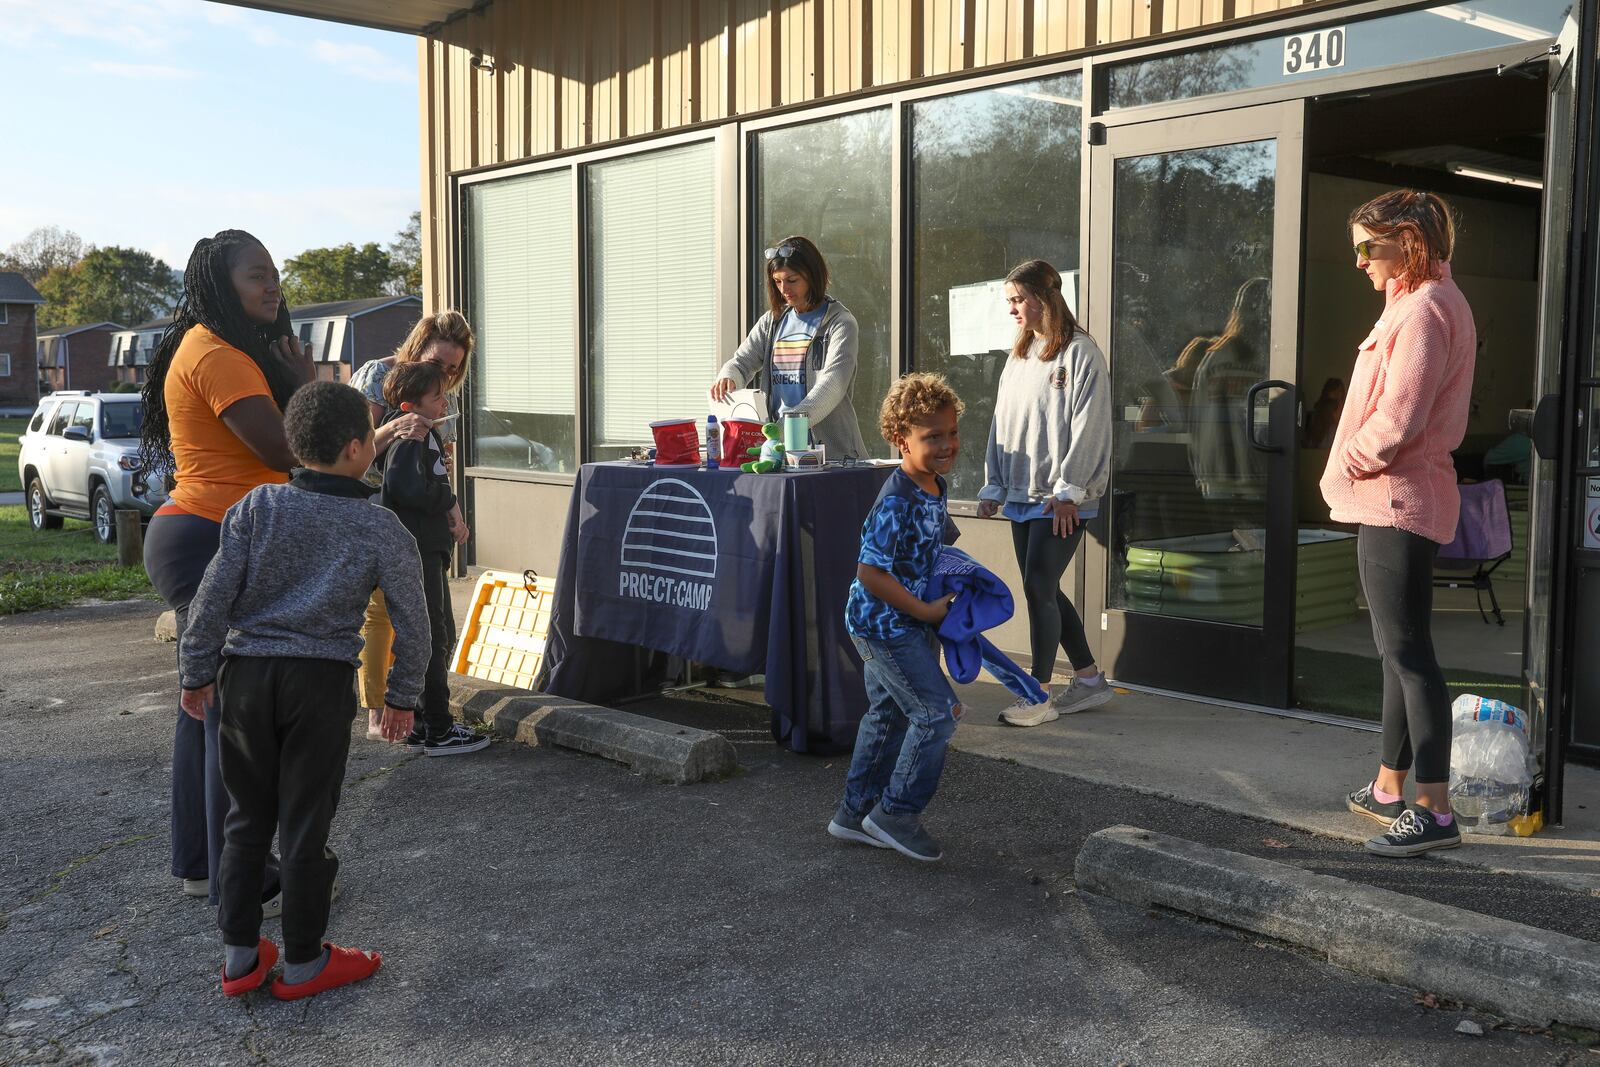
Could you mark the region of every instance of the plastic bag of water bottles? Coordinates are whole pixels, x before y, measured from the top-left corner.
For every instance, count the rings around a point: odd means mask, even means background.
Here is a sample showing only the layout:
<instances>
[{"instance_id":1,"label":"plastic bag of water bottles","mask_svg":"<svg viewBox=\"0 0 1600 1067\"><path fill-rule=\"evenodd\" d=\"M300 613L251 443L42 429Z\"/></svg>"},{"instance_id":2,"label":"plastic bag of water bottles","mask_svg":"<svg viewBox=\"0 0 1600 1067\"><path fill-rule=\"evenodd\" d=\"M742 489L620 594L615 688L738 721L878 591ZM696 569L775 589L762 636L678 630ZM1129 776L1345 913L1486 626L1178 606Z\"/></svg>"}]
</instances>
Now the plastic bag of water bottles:
<instances>
[{"instance_id":1,"label":"plastic bag of water bottles","mask_svg":"<svg viewBox=\"0 0 1600 1067\"><path fill-rule=\"evenodd\" d=\"M1510 821L1528 813L1529 796L1536 769L1530 750L1526 714L1520 709L1495 699L1463 694L1452 704L1453 732L1450 778L1450 801L1464 833L1507 835L1515 833Z\"/></svg>"}]
</instances>

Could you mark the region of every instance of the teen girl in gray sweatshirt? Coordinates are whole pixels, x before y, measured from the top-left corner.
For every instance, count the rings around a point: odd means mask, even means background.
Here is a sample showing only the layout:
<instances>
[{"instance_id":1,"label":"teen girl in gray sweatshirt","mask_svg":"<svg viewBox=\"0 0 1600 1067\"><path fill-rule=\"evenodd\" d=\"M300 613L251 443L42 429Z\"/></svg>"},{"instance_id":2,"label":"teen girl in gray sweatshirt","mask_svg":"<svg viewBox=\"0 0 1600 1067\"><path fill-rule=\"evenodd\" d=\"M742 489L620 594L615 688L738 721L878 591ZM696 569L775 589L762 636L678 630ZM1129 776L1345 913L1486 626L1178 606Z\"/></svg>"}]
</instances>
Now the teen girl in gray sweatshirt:
<instances>
[{"instance_id":1,"label":"teen girl in gray sweatshirt","mask_svg":"<svg viewBox=\"0 0 1600 1067\"><path fill-rule=\"evenodd\" d=\"M1061 292L1061 275L1047 262L1033 259L1015 268L1006 278L1005 291L1010 314L1020 327L1016 345L1001 374L986 456L987 485L980 491L980 518L1002 512L1010 522L1029 615L1032 675L1049 691L1058 646L1066 652L1076 674L1072 684L1038 705L1023 698L1001 714L1002 721L1019 726L1034 726L1106 703L1113 695L1089 648L1079 614L1060 588L1060 581L1081 540L1084 520L1097 516L1099 501L1109 483L1111 447L1110 385L1105 357L1092 339L1078 325Z\"/></svg>"}]
</instances>

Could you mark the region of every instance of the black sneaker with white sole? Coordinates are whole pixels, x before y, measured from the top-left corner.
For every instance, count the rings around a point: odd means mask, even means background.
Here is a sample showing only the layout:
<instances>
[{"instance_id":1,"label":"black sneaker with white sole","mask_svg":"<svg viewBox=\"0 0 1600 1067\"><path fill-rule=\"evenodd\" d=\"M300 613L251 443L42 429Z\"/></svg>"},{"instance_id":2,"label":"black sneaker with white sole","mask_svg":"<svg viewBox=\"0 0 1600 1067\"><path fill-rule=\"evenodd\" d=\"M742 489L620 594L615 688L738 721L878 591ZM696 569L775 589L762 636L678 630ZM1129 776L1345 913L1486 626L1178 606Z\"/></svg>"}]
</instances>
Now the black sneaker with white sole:
<instances>
[{"instance_id":1,"label":"black sneaker with white sole","mask_svg":"<svg viewBox=\"0 0 1600 1067\"><path fill-rule=\"evenodd\" d=\"M1391 825L1401 814L1405 807L1403 799L1388 803L1378 801L1374 796L1375 780L1347 795L1347 808L1353 813L1373 819L1386 825Z\"/></svg>"},{"instance_id":2,"label":"black sneaker with white sole","mask_svg":"<svg viewBox=\"0 0 1600 1067\"><path fill-rule=\"evenodd\" d=\"M1461 843L1461 834L1453 819L1449 826L1440 826L1433 813L1424 806L1411 804L1394 821L1387 832L1366 842L1366 848L1376 854L1394 857L1410 857L1434 850L1458 847Z\"/></svg>"},{"instance_id":3,"label":"black sneaker with white sole","mask_svg":"<svg viewBox=\"0 0 1600 1067\"><path fill-rule=\"evenodd\" d=\"M414 729L399 743L405 750L413 752L419 752L423 751L425 740L423 733L419 729Z\"/></svg>"},{"instance_id":4,"label":"black sneaker with white sole","mask_svg":"<svg viewBox=\"0 0 1600 1067\"><path fill-rule=\"evenodd\" d=\"M428 739L422 742L421 749L425 755L430 757L467 754L482 750L490 745L490 737L480 736L461 724L457 723L452 725L444 736L436 739Z\"/></svg>"}]
</instances>

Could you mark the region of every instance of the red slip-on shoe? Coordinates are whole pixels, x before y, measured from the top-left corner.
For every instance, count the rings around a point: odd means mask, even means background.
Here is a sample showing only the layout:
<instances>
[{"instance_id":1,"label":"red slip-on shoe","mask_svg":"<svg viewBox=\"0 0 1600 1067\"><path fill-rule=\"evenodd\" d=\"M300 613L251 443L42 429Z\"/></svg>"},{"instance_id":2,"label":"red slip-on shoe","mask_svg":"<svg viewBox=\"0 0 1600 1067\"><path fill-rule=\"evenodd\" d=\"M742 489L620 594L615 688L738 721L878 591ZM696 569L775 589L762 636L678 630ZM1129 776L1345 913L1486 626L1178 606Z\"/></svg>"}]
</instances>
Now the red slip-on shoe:
<instances>
[{"instance_id":1,"label":"red slip-on shoe","mask_svg":"<svg viewBox=\"0 0 1600 1067\"><path fill-rule=\"evenodd\" d=\"M249 973L234 979L229 979L224 968L222 978L222 990L226 996L235 997L256 989L263 985L268 975L278 960L278 951L273 941L263 938L258 942L258 960L256 965Z\"/></svg>"},{"instance_id":2,"label":"red slip-on shoe","mask_svg":"<svg viewBox=\"0 0 1600 1067\"><path fill-rule=\"evenodd\" d=\"M272 995L281 1000L296 1000L366 979L378 970L382 961L381 953L341 947L330 943L324 943L330 953L328 961L320 973L306 982L292 984L284 982L281 977L273 981L271 988Z\"/></svg>"}]
</instances>

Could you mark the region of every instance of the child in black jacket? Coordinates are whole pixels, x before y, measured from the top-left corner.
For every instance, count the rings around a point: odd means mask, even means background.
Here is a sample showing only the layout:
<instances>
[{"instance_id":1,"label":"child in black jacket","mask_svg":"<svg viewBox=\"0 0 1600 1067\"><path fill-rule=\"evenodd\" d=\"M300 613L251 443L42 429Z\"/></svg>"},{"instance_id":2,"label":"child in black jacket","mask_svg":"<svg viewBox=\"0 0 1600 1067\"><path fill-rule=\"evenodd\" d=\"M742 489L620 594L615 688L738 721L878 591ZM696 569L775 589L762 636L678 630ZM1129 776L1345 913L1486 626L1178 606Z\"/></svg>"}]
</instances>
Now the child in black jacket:
<instances>
[{"instance_id":1,"label":"child in black jacket","mask_svg":"<svg viewBox=\"0 0 1600 1067\"><path fill-rule=\"evenodd\" d=\"M456 503L445 466L443 444L436 430L420 441L397 439L382 457L383 481L379 502L393 511L416 540L422 563L423 581L431 627L432 649L416 729L403 741L407 748L431 756L466 754L486 748L489 740L452 721L449 709L448 670L456 636L448 585L451 549L465 529L452 527L449 514ZM383 390L390 413L385 422L412 412L436 423L447 415L446 380L443 369L431 362L417 361L399 364L386 375Z\"/></svg>"}]
</instances>

